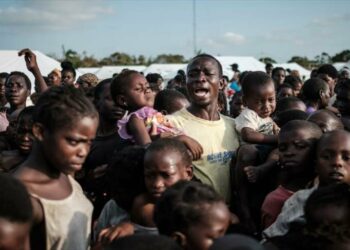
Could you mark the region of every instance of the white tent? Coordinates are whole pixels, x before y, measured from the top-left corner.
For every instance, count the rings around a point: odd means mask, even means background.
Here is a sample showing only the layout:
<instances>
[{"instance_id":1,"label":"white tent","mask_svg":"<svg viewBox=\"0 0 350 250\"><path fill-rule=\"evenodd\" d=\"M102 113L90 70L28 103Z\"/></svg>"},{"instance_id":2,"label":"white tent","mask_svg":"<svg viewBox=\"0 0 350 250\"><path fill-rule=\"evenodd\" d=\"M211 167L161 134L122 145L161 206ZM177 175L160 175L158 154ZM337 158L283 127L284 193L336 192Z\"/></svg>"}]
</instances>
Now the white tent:
<instances>
[{"instance_id":1,"label":"white tent","mask_svg":"<svg viewBox=\"0 0 350 250\"><path fill-rule=\"evenodd\" d=\"M26 74L30 79L32 83L32 92L34 89L34 77L32 73L27 70L24 58L24 56L18 57L18 51L14 50L0 50L0 72L5 72L9 73L13 71L20 71ZM38 51L33 51L36 56L38 65L43 76L47 76L53 69L58 68L60 69L60 62L55 60Z\"/></svg>"},{"instance_id":2,"label":"white tent","mask_svg":"<svg viewBox=\"0 0 350 250\"><path fill-rule=\"evenodd\" d=\"M307 79L310 78L311 71L310 71L306 69L297 63L293 62L291 63L277 64L273 64L273 67L281 67L285 69L296 70L298 71L303 79Z\"/></svg>"},{"instance_id":3,"label":"white tent","mask_svg":"<svg viewBox=\"0 0 350 250\"><path fill-rule=\"evenodd\" d=\"M345 67L346 67L350 68L350 62L337 62L339 63L334 63L333 65L338 71L344 68Z\"/></svg>"},{"instance_id":4,"label":"white tent","mask_svg":"<svg viewBox=\"0 0 350 250\"><path fill-rule=\"evenodd\" d=\"M97 79L102 80L107 78L111 78L115 73L119 74L123 69L135 70L140 72L144 70L146 67L147 66L139 65L122 65L120 66L104 66L94 73L99 78Z\"/></svg>"},{"instance_id":5,"label":"white tent","mask_svg":"<svg viewBox=\"0 0 350 250\"><path fill-rule=\"evenodd\" d=\"M165 81L174 78L176 75L178 70L185 70L187 65L188 64L152 64L142 71L143 72L145 76L150 73L157 73L161 75Z\"/></svg>"},{"instance_id":6,"label":"white tent","mask_svg":"<svg viewBox=\"0 0 350 250\"><path fill-rule=\"evenodd\" d=\"M240 72L247 71L265 71L265 64L261 62L253 57L247 56L216 56L216 57L222 65L224 75L226 75L231 79L233 75L233 73L231 68L231 64L235 63L238 64Z\"/></svg>"},{"instance_id":7,"label":"white tent","mask_svg":"<svg viewBox=\"0 0 350 250\"><path fill-rule=\"evenodd\" d=\"M97 74L95 73L101 69L100 67L81 67L83 68L78 68L77 71L81 73L79 74L84 74L88 73Z\"/></svg>"}]
</instances>

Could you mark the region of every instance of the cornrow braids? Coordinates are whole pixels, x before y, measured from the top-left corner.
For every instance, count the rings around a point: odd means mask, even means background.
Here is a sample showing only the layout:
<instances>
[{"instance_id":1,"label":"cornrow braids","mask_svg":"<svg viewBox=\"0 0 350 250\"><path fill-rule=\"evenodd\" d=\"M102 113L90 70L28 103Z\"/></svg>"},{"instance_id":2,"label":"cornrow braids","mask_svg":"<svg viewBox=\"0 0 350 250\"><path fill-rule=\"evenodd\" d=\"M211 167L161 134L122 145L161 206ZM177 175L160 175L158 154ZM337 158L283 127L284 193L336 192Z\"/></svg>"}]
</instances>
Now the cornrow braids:
<instances>
[{"instance_id":1,"label":"cornrow braids","mask_svg":"<svg viewBox=\"0 0 350 250\"><path fill-rule=\"evenodd\" d=\"M72 86L59 86L51 88L45 92L40 96L36 105L36 109L34 113L34 122L43 124L48 130L52 132L58 129L69 127L73 127L76 120L85 117L98 117L98 114L93 104L84 94L81 90L76 88Z\"/></svg>"}]
</instances>

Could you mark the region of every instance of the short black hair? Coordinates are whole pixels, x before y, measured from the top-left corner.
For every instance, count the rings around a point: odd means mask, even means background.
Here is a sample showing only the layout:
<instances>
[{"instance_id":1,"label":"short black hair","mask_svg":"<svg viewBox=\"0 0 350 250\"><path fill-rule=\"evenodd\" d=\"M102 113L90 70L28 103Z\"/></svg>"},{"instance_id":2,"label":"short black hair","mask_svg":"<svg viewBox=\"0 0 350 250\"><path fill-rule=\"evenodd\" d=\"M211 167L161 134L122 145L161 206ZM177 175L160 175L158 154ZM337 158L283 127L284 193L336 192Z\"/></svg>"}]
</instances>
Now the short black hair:
<instances>
[{"instance_id":1,"label":"short black hair","mask_svg":"<svg viewBox=\"0 0 350 250\"><path fill-rule=\"evenodd\" d=\"M313 236L325 238L333 242L348 240L350 239L350 186L345 183L341 183L319 188L313 192L307 200L305 206L304 211L305 209L306 226L307 232ZM346 218L340 220L336 214L333 219L328 216L325 218L319 214L314 212L322 209L329 206L340 207L344 208Z\"/></svg>"},{"instance_id":2,"label":"short black hair","mask_svg":"<svg viewBox=\"0 0 350 250\"><path fill-rule=\"evenodd\" d=\"M112 242L108 249L123 250L153 250L157 249L162 250L180 250L182 249L179 244L177 244L174 240L169 237L161 235L136 234L129 236L120 238Z\"/></svg>"},{"instance_id":3,"label":"short black hair","mask_svg":"<svg viewBox=\"0 0 350 250\"><path fill-rule=\"evenodd\" d=\"M42 94L39 98L37 102L34 117L34 123L41 123L47 129L52 132L58 129L66 128L72 126L74 126L74 122L81 118L86 117L98 118L98 114L93 104L84 94L81 90L76 88L73 86L55 86L50 88Z\"/></svg>"},{"instance_id":4,"label":"short black hair","mask_svg":"<svg viewBox=\"0 0 350 250\"><path fill-rule=\"evenodd\" d=\"M146 154L152 154L153 152L172 151L178 152L182 157L183 162L186 164L190 165L192 164L192 160L187 148L184 143L176 139L170 138L163 138L155 141L150 144L146 150Z\"/></svg>"},{"instance_id":5,"label":"short black hair","mask_svg":"<svg viewBox=\"0 0 350 250\"><path fill-rule=\"evenodd\" d=\"M174 112L173 110L173 106L176 100L182 99L184 100L188 100L185 95L184 95L180 92L176 90L170 89L164 89L157 93L157 94L154 101L154 109L158 110L159 111L163 111L163 110L167 112L167 114L170 114Z\"/></svg>"},{"instance_id":6,"label":"short black hair","mask_svg":"<svg viewBox=\"0 0 350 250\"><path fill-rule=\"evenodd\" d=\"M9 73L5 72L1 72L0 74L0 78L4 78L5 79L5 83L9 75Z\"/></svg>"},{"instance_id":7,"label":"short black hair","mask_svg":"<svg viewBox=\"0 0 350 250\"><path fill-rule=\"evenodd\" d=\"M304 84L301 90L301 98L304 100L316 101L320 99L320 91L325 91L329 88L327 83L323 80L319 78L309 78Z\"/></svg>"},{"instance_id":8,"label":"short black hair","mask_svg":"<svg viewBox=\"0 0 350 250\"><path fill-rule=\"evenodd\" d=\"M285 84L289 84L293 89L296 88L296 87L298 83L302 83L302 81L299 77L291 75L290 75L286 76L286 77L284 81Z\"/></svg>"},{"instance_id":9,"label":"short black hair","mask_svg":"<svg viewBox=\"0 0 350 250\"><path fill-rule=\"evenodd\" d=\"M336 93L338 93L338 91L349 91L350 89L350 79L346 79L348 80L339 81L336 86L335 89Z\"/></svg>"},{"instance_id":10,"label":"short black hair","mask_svg":"<svg viewBox=\"0 0 350 250\"><path fill-rule=\"evenodd\" d=\"M289 122L295 120L307 120L308 114L305 112L300 110L294 109L290 109L292 110L288 110L281 112L277 113L275 117L274 116L274 120L279 127L282 127Z\"/></svg>"},{"instance_id":11,"label":"short black hair","mask_svg":"<svg viewBox=\"0 0 350 250\"><path fill-rule=\"evenodd\" d=\"M112 158L107 168L106 179L109 191L116 202L120 207L127 211L130 211L135 197L146 190L144 182L144 172L143 163L145 151L145 148L141 146L127 146L120 151L115 153Z\"/></svg>"},{"instance_id":12,"label":"short black hair","mask_svg":"<svg viewBox=\"0 0 350 250\"><path fill-rule=\"evenodd\" d=\"M289 88L293 90L293 86L288 83L282 83L284 84L280 85L278 91L279 91L283 88Z\"/></svg>"},{"instance_id":13,"label":"short black hair","mask_svg":"<svg viewBox=\"0 0 350 250\"><path fill-rule=\"evenodd\" d=\"M6 82L8 81L10 77L14 75L19 76L24 78L26 86L28 90L31 90L31 82L29 78L25 73L18 71L14 71L12 72L8 75L8 76L6 80Z\"/></svg>"},{"instance_id":14,"label":"short black hair","mask_svg":"<svg viewBox=\"0 0 350 250\"><path fill-rule=\"evenodd\" d=\"M141 74L137 71L133 70L125 70L112 79L111 86L110 85L112 99L116 104L116 97L125 93L125 91L129 86L129 84L132 78L135 74Z\"/></svg>"},{"instance_id":15,"label":"short black hair","mask_svg":"<svg viewBox=\"0 0 350 250\"><path fill-rule=\"evenodd\" d=\"M191 59L188 64L189 65L195 61L196 60L200 58L208 58L215 61L218 67L219 71L219 77L221 78L223 75L223 69L221 64L218 59L217 60L214 56L207 54L200 54L196 56ZM187 68L188 70L188 65Z\"/></svg>"},{"instance_id":16,"label":"short black hair","mask_svg":"<svg viewBox=\"0 0 350 250\"><path fill-rule=\"evenodd\" d=\"M246 74L242 80L242 84L241 82L242 88L243 96L249 96L257 87L262 86L266 84L271 82L272 84L272 79L269 75L264 72L260 71L254 71Z\"/></svg>"},{"instance_id":17,"label":"short black hair","mask_svg":"<svg viewBox=\"0 0 350 250\"><path fill-rule=\"evenodd\" d=\"M325 74L329 76L334 79L338 78L338 72L337 70L333 65L329 64L325 64L319 67L317 72L319 73L317 74Z\"/></svg>"},{"instance_id":18,"label":"short black hair","mask_svg":"<svg viewBox=\"0 0 350 250\"><path fill-rule=\"evenodd\" d=\"M316 111L309 116L307 120L312 121L313 118L318 116L321 115L325 115L327 120L328 123L329 121L334 129L335 130L340 129L344 129L344 126L340 118L334 114L334 113L330 111L325 109L321 109Z\"/></svg>"},{"instance_id":19,"label":"short black hair","mask_svg":"<svg viewBox=\"0 0 350 250\"><path fill-rule=\"evenodd\" d=\"M292 120L285 124L281 129L280 134L282 134L286 132L289 132L293 130L299 130L299 129L307 130L310 132L308 134L313 136L315 138L319 139L323 135L322 131L319 126L314 123L304 120Z\"/></svg>"},{"instance_id":20,"label":"short black hair","mask_svg":"<svg viewBox=\"0 0 350 250\"><path fill-rule=\"evenodd\" d=\"M305 103L302 100L296 97L292 96L288 97L286 97L281 99L277 101L276 108L276 113L283 112L289 110L291 106L297 103Z\"/></svg>"},{"instance_id":21,"label":"short black hair","mask_svg":"<svg viewBox=\"0 0 350 250\"><path fill-rule=\"evenodd\" d=\"M265 66L265 68L273 67L274 66L270 63L266 63Z\"/></svg>"},{"instance_id":22,"label":"short black hair","mask_svg":"<svg viewBox=\"0 0 350 250\"><path fill-rule=\"evenodd\" d=\"M286 72L286 70L284 68L280 67L275 67L272 71L272 76L274 76L278 71L282 71Z\"/></svg>"},{"instance_id":23,"label":"short black hair","mask_svg":"<svg viewBox=\"0 0 350 250\"><path fill-rule=\"evenodd\" d=\"M65 71L71 72L73 75L75 79L76 76L76 71L73 66L73 65L70 61L66 60L67 61L64 61L61 63L62 73Z\"/></svg>"},{"instance_id":24,"label":"short black hair","mask_svg":"<svg viewBox=\"0 0 350 250\"><path fill-rule=\"evenodd\" d=\"M158 79L163 79L163 78L160 74L156 73L150 73L146 75L146 80L147 78L148 83L157 83Z\"/></svg>"},{"instance_id":25,"label":"short black hair","mask_svg":"<svg viewBox=\"0 0 350 250\"><path fill-rule=\"evenodd\" d=\"M213 204L221 202L224 202L223 198L209 185L191 181L179 181L165 191L156 204L154 214L154 220L160 234L171 236L174 232L178 231L182 232L192 225L199 222L205 218L206 214L202 207L207 204Z\"/></svg>"},{"instance_id":26,"label":"short black hair","mask_svg":"<svg viewBox=\"0 0 350 250\"><path fill-rule=\"evenodd\" d=\"M18 180L9 175L0 173L0 187L1 191L0 200L0 217L14 223L26 223L32 221L33 213L32 203L31 202L30 197L24 185Z\"/></svg>"}]
</instances>

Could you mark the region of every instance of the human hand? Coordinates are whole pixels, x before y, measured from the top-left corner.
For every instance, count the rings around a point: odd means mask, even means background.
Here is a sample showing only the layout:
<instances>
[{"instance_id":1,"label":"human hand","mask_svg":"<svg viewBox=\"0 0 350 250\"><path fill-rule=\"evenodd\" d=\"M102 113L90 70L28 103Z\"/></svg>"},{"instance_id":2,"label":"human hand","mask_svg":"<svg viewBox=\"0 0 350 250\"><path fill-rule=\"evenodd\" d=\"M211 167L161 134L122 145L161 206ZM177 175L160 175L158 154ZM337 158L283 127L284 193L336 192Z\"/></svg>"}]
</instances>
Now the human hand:
<instances>
[{"instance_id":1,"label":"human hand","mask_svg":"<svg viewBox=\"0 0 350 250\"><path fill-rule=\"evenodd\" d=\"M128 222L123 222L119 224L118 225L103 229L100 233L98 237L98 242L101 242L105 244L109 244L110 243L116 239L130 235L134 234L134 226L132 223Z\"/></svg>"},{"instance_id":2,"label":"human hand","mask_svg":"<svg viewBox=\"0 0 350 250\"><path fill-rule=\"evenodd\" d=\"M280 129L276 123L273 123L273 133L274 135L278 135L280 131Z\"/></svg>"},{"instance_id":3,"label":"human hand","mask_svg":"<svg viewBox=\"0 0 350 250\"><path fill-rule=\"evenodd\" d=\"M189 137L185 135L182 135L175 137L184 143L192 155L192 159L194 160L198 160L200 159L202 154L203 154L203 149L201 145L195 140L190 137Z\"/></svg>"},{"instance_id":4,"label":"human hand","mask_svg":"<svg viewBox=\"0 0 350 250\"><path fill-rule=\"evenodd\" d=\"M19 57L20 56L24 55L24 57L26 64L28 70L32 72L33 70L38 68L38 65L36 59L36 55L29 49L22 49L22 50L18 52Z\"/></svg>"},{"instance_id":5,"label":"human hand","mask_svg":"<svg viewBox=\"0 0 350 250\"><path fill-rule=\"evenodd\" d=\"M256 183L257 180L259 176L259 169L257 167L251 166L246 166L248 167L244 167L244 171L247 176L248 181L251 183Z\"/></svg>"}]
</instances>

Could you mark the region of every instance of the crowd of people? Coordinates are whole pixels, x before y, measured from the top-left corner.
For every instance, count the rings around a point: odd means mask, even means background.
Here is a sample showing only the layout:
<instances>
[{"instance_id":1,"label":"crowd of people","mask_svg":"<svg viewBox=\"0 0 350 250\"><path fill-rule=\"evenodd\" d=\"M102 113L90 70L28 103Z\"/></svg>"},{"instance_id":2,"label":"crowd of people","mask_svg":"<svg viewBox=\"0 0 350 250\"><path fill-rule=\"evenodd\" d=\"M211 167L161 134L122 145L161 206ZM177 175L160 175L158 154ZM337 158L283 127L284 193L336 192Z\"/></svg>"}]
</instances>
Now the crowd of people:
<instances>
[{"instance_id":1,"label":"crowd of people","mask_svg":"<svg viewBox=\"0 0 350 250\"><path fill-rule=\"evenodd\" d=\"M304 81L297 72L266 64L266 72L256 71L239 72L237 63L232 65L233 79L224 76L220 62L213 56L206 54L197 55L189 61L186 72L179 70L174 78L163 84L162 75L154 73L144 76L141 72L125 69L107 79L99 79L89 72L76 79L76 71L70 62L62 62L61 69L55 69L47 76L42 75L34 53L27 48L18 52L35 78L34 84L23 72L4 72L0 74L0 249L10 250L27 249L63 249L72 250L129 249L142 250L151 249L224 250L228 249L341 250L350 249L350 89L349 68L339 71L327 63L312 71L310 78ZM33 83L35 92L31 93Z\"/></svg>"}]
</instances>

